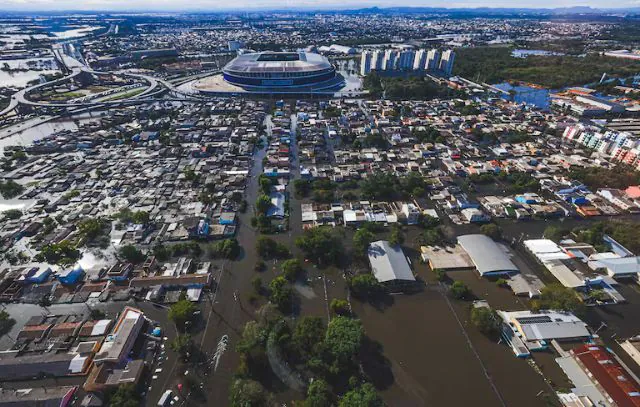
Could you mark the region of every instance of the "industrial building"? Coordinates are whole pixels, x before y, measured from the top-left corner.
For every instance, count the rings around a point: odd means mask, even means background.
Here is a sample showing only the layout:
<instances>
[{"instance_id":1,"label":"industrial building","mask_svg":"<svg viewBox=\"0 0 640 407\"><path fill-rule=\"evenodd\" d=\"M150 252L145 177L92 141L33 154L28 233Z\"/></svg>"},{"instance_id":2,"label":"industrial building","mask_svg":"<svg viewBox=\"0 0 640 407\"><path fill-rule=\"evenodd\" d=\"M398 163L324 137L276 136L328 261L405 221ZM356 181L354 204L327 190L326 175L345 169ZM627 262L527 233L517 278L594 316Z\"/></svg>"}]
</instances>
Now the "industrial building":
<instances>
[{"instance_id":1,"label":"industrial building","mask_svg":"<svg viewBox=\"0 0 640 407\"><path fill-rule=\"evenodd\" d=\"M393 246L387 241L382 240L373 242L369 245L367 253L372 272L377 281L383 284L393 291L400 291L415 285L416 281L407 259L400 246Z\"/></svg>"},{"instance_id":2,"label":"industrial building","mask_svg":"<svg viewBox=\"0 0 640 407\"><path fill-rule=\"evenodd\" d=\"M510 259L506 251L488 236L480 234L471 234L469 235L463 235L458 237L458 242L470 257L475 267L481 276L502 275L506 275L519 273L519 269Z\"/></svg>"},{"instance_id":3,"label":"industrial building","mask_svg":"<svg viewBox=\"0 0 640 407\"><path fill-rule=\"evenodd\" d=\"M572 350L572 354L578 364L587 374L594 383L600 392L617 407L640 407L640 385L621 365L615 356L602 346L589 344L586 344Z\"/></svg>"},{"instance_id":4,"label":"industrial building","mask_svg":"<svg viewBox=\"0 0 640 407\"><path fill-rule=\"evenodd\" d=\"M556 340L581 340L589 338L591 334L587 328L587 324L574 315L568 312L556 311L549 310L535 313L531 311L515 311L511 312L501 311L497 312L510 327L518 332L523 340L529 342Z\"/></svg>"}]
</instances>

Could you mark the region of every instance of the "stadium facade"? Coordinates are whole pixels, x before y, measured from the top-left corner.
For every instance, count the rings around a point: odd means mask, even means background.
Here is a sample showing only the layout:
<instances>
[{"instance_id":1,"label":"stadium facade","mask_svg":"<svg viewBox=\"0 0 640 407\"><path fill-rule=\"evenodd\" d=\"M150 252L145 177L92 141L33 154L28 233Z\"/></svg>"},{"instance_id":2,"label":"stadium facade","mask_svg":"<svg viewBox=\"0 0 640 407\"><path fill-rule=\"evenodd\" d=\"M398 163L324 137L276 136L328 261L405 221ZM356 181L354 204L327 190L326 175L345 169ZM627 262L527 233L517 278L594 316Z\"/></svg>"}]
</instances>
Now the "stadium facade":
<instances>
[{"instance_id":1,"label":"stadium facade","mask_svg":"<svg viewBox=\"0 0 640 407\"><path fill-rule=\"evenodd\" d=\"M323 55L307 52L260 52L240 55L227 64L222 70L224 80L228 83L240 87L249 92L266 93L299 93L334 92L343 85L343 79L336 71L333 65Z\"/></svg>"}]
</instances>

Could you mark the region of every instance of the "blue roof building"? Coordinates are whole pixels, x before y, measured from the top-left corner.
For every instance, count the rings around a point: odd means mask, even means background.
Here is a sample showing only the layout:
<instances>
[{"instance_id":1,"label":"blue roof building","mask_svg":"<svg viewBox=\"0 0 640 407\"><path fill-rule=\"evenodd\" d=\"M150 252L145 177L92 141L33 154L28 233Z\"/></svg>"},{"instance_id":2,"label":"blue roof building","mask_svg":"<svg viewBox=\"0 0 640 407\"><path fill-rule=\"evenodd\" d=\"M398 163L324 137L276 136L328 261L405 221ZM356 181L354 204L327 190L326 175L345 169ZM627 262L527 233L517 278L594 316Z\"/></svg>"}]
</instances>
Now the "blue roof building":
<instances>
[{"instance_id":1,"label":"blue roof building","mask_svg":"<svg viewBox=\"0 0 640 407\"><path fill-rule=\"evenodd\" d=\"M56 274L56 278L64 285L74 285L83 280L85 273L82 267L78 263L74 268L61 271Z\"/></svg>"}]
</instances>

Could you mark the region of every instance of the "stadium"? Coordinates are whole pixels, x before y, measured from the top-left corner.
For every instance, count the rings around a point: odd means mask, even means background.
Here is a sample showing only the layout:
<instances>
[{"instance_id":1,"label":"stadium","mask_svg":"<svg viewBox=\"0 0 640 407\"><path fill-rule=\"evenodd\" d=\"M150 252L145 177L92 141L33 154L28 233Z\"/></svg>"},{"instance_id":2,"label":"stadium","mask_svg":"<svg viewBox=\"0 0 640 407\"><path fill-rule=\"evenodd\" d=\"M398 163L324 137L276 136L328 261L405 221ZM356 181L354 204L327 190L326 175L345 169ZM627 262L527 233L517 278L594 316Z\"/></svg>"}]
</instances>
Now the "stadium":
<instances>
[{"instance_id":1,"label":"stadium","mask_svg":"<svg viewBox=\"0 0 640 407\"><path fill-rule=\"evenodd\" d=\"M237 86L249 92L270 93L298 93L321 92L333 92L342 86L343 80L328 59L318 54L305 52L260 52L240 55L227 64L222 70L224 81L231 85Z\"/></svg>"}]
</instances>

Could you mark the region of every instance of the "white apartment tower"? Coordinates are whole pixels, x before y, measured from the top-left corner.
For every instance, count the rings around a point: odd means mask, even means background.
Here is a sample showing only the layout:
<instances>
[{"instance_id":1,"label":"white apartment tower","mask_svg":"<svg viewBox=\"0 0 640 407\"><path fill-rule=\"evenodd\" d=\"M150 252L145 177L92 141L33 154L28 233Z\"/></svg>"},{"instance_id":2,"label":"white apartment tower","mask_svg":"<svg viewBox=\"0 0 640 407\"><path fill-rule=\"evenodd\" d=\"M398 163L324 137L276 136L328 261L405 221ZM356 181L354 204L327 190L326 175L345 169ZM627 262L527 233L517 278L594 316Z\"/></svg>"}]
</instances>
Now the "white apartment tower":
<instances>
[{"instance_id":1,"label":"white apartment tower","mask_svg":"<svg viewBox=\"0 0 640 407\"><path fill-rule=\"evenodd\" d=\"M440 57L440 52L436 49L432 49L428 51L427 57L425 65L425 70L430 71L434 71L438 69L439 69Z\"/></svg>"},{"instance_id":2,"label":"white apartment tower","mask_svg":"<svg viewBox=\"0 0 640 407\"><path fill-rule=\"evenodd\" d=\"M442 57L440 61L440 69L445 75L450 76L452 72L455 58L455 54L453 50L447 50L442 53Z\"/></svg>"},{"instance_id":3,"label":"white apartment tower","mask_svg":"<svg viewBox=\"0 0 640 407\"><path fill-rule=\"evenodd\" d=\"M360 68L360 72L361 76L365 76L371 72L372 68L372 63L373 55L371 51L363 51L361 57Z\"/></svg>"},{"instance_id":4,"label":"white apartment tower","mask_svg":"<svg viewBox=\"0 0 640 407\"><path fill-rule=\"evenodd\" d=\"M414 60L413 69L414 70L425 70L425 67L427 59L427 53L428 51L424 49L420 49L416 52Z\"/></svg>"},{"instance_id":5,"label":"white apartment tower","mask_svg":"<svg viewBox=\"0 0 640 407\"><path fill-rule=\"evenodd\" d=\"M384 54L383 69L384 70L392 71L397 69L397 68L399 53L398 51L389 49L390 50L386 50Z\"/></svg>"}]
</instances>

